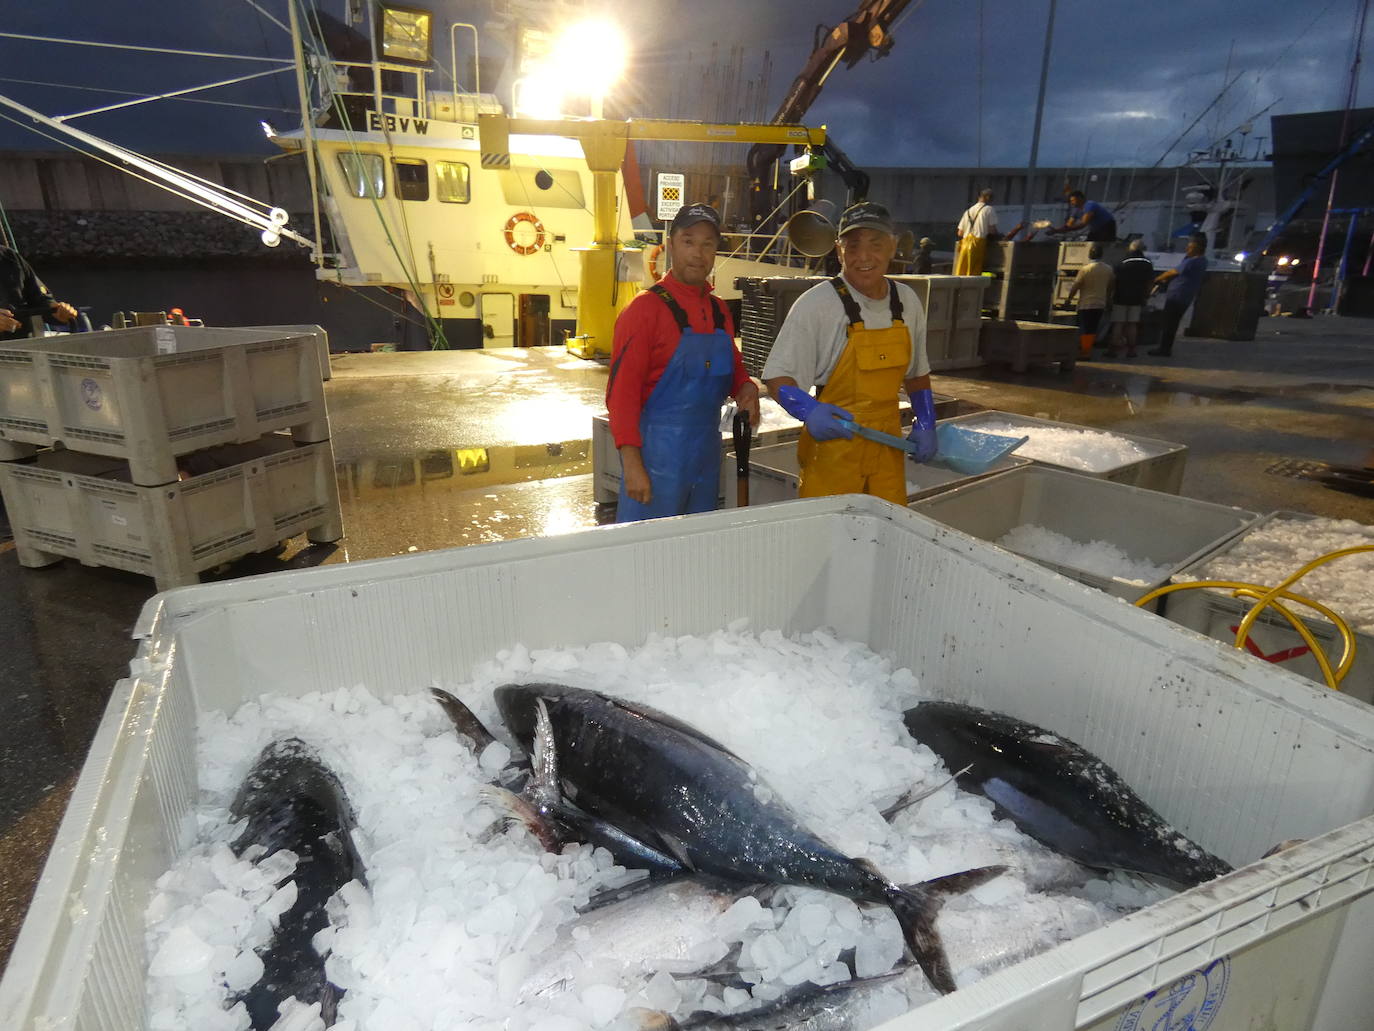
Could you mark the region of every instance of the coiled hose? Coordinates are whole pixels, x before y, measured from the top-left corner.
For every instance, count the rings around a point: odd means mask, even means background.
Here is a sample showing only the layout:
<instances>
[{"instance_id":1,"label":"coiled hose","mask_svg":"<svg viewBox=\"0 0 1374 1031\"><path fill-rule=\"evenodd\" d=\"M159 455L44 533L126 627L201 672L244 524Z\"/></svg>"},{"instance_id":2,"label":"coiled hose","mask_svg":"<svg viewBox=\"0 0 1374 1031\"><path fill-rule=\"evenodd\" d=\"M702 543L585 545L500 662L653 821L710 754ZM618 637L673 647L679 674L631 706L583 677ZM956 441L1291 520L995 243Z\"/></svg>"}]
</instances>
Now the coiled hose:
<instances>
[{"instance_id":1,"label":"coiled hose","mask_svg":"<svg viewBox=\"0 0 1374 1031\"><path fill-rule=\"evenodd\" d=\"M1274 587L1238 581L1209 580L1166 585L1144 595L1134 603L1142 607L1162 596L1181 590L1205 588L1230 589L1233 597L1254 599L1256 603L1243 618L1237 629L1235 648L1243 649L1253 624L1263 609L1271 607L1289 622L1313 654L1328 687L1337 691L1353 664L1356 650L1355 637L1346 621L1330 608L1315 600L1289 591L1290 586L1312 570L1330 561L1353 554L1374 551L1374 545L1361 545L1327 553L1309 562ZM1342 655L1334 670L1328 657L1302 619L1278 599L1296 602L1317 612L1335 625L1342 642Z\"/></svg>"}]
</instances>

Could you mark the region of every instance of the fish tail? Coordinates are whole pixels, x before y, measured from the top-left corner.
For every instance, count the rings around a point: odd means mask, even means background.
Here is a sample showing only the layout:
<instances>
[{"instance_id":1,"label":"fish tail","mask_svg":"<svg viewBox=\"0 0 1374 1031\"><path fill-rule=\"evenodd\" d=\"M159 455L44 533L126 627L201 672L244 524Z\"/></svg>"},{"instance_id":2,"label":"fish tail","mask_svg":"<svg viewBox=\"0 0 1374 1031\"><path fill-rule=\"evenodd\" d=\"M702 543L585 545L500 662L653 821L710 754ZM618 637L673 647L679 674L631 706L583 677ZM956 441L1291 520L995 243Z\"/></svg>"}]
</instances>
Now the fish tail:
<instances>
[{"instance_id":1,"label":"fish tail","mask_svg":"<svg viewBox=\"0 0 1374 1031\"><path fill-rule=\"evenodd\" d=\"M437 687L431 687L430 692L432 697L440 706L453 724L457 733L471 739L478 754L496 739L487 729L469 707L454 695Z\"/></svg>"},{"instance_id":2,"label":"fish tail","mask_svg":"<svg viewBox=\"0 0 1374 1031\"><path fill-rule=\"evenodd\" d=\"M890 886L887 892L887 901L896 916L908 946L931 985L942 994L949 994L957 989L935 920L944 901L949 897L972 889L1004 873L1005 866L988 866L953 874L912 885Z\"/></svg>"}]
</instances>

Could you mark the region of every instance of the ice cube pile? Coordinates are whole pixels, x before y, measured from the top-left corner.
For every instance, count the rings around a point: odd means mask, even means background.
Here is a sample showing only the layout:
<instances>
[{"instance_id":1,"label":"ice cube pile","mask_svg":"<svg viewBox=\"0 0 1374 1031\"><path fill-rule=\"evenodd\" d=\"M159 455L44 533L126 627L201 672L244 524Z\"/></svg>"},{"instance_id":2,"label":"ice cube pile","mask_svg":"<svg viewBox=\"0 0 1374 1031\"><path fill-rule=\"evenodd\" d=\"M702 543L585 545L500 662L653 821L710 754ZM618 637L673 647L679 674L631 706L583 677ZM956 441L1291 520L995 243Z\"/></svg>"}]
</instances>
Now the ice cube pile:
<instances>
[{"instance_id":1,"label":"ice cube pile","mask_svg":"<svg viewBox=\"0 0 1374 1031\"><path fill-rule=\"evenodd\" d=\"M1036 560L1054 563L1107 578L1117 578L1134 585L1145 586L1165 580L1173 567L1133 558L1118 546L1103 540L1083 542L1034 524L1019 524L996 541L1001 546Z\"/></svg>"},{"instance_id":2,"label":"ice cube pile","mask_svg":"<svg viewBox=\"0 0 1374 1031\"><path fill-rule=\"evenodd\" d=\"M1127 464L1152 456L1149 450L1132 440L1104 431L1039 426L1000 420L977 421L968 427L982 432L1016 437L1029 436L1029 440L1014 453L1021 457L1087 472L1107 472Z\"/></svg>"},{"instance_id":3,"label":"ice cube pile","mask_svg":"<svg viewBox=\"0 0 1374 1031\"><path fill-rule=\"evenodd\" d=\"M615 946L579 926L577 909L596 893L643 877L616 865L605 851L572 844L559 855L546 854L522 827L492 830L496 815L479 793L511 753L499 742L476 756L425 692L378 700L362 685L303 696L266 695L231 714L205 713L199 727L200 794L193 843L161 881L148 909L149 1011L153 1030L245 1031L248 1016L234 998L262 972L257 955L292 898L294 855L232 854L228 805L261 749L275 739L298 736L339 776L357 815L355 839L369 882L349 884L329 902L331 925L315 937L331 980L345 991L335 1027L347 1031L427 1031L448 1028L559 1031L610 1028L632 1007L673 1014L752 1009L802 982L829 983L849 977L840 952L851 948L860 976L887 972L904 957L902 937L892 913L811 889L783 888L761 902L745 896L719 914L694 955L711 962L739 947L740 988L665 969L606 961ZM462 697L492 729L501 730L491 692L504 682L557 681L641 701L688 721L750 762L760 774L759 790L776 792L816 831L849 855L867 857L898 883L915 882L1016 856L1007 874L950 903L940 926L960 985L1164 895L1127 877L1099 878L1036 845L993 816L991 802L956 789L934 755L907 735L900 714L923 697L914 676L859 644L822 631L790 637L774 631L752 634L743 622L705 637L654 637L635 650L611 642L560 650L502 652L465 683L436 684ZM934 998L918 975L910 989L891 988L874 1013L887 1014ZM322 1031L318 1006L287 1005L276 1031ZM566 945L568 975L529 991L556 938ZM879 812L912 788L939 788L888 823ZM674 933L673 913L663 914L664 934Z\"/></svg>"},{"instance_id":4,"label":"ice cube pile","mask_svg":"<svg viewBox=\"0 0 1374 1031\"><path fill-rule=\"evenodd\" d=\"M1330 552L1374 543L1374 527L1354 521L1325 518L1284 518L1270 519L1239 539L1233 546L1179 580L1214 579L1249 582L1271 587L1281 582L1306 563ZM1336 559L1309 572L1293 585L1292 590L1329 606L1355 629L1374 632L1374 552L1365 552Z\"/></svg>"}]
</instances>

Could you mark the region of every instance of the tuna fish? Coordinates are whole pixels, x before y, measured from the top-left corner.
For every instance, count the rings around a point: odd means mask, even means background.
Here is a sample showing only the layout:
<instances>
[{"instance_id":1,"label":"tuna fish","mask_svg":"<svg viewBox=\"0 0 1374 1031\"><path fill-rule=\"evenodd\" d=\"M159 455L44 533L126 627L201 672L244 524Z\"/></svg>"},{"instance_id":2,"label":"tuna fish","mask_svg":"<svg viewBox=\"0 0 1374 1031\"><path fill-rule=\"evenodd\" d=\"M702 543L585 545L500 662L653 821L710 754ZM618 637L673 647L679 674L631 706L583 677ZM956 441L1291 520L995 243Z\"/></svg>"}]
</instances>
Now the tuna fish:
<instances>
[{"instance_id":1,"label":"tuna fish","mask_svg":"<svg viewBox=\"0 0 1374 1031\"><path fill-rule=\"evenodd\" d=\"M1142 874L1188 888L1230 872L1232 867L1185 837L1144 802L1114 770L1070 740L1010 716L952 702L927 701L904 713L905 724L914 738L934 751L951 770L970 768L956 779L963 789L985 795L995 803L997 816L1012 820L1025 834L1089 867Z\"/></svg>"},{"instance_id":2,"label":"tuna fish","mask_svg":"<svg viewBox=\"0 0 1374 1031\"><path fill-rule=\"evenodd\" d=\"M888 906L895 913L907 944L931 984L944 993L956 987L934 923L943 895L972 888L1002 873L1001 867L982 868L942 879L938 890L926 885L898 886L867 861L845 856L808 829L744 760L692 726L652 709L587 690L552 684L506 685L496 690L496 701L511 732L535 757L536 777L541 759L534 740L541 714L546 715L562 794L578 808L613 825L691 871L739 883L793 884L814 887L864 902Z\"/></svg>"},{"instance_id":3,"label":"tuna fish","mask_svg":"<svg viewBox=\"0 0 1374 1031\"><path fill-rule=\"evenodd\" d=\"M306 1004L319 1003L325 1026L334 1023L342 990L327 980L324 959L315 949L311 939L328 924L325 904L336 891L354 879L365 881L363 865L351 839L355 819L341 784L306 744L295 738L273 743L263 750L246 778L230 809L234 819L248 821L231 847L238 856L252 846L260 846L266 855L286 849L298 856L295 872L296 902L282 915L266 949L259 954L265 968L262 977L242 997L254 1029L266 1031L278 1021L278 1006L291 996Z\"/></svg>"}]
</instances>

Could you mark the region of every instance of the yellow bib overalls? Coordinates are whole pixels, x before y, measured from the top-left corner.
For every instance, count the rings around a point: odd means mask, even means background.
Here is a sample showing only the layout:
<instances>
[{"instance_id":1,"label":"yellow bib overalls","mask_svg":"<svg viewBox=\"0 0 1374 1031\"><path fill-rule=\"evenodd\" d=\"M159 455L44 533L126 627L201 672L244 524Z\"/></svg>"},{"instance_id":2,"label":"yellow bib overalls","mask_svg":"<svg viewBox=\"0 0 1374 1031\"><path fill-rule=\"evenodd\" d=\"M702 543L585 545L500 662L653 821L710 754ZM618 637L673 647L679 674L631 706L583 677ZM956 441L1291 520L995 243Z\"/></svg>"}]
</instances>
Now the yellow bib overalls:
<instances>
[{"instance_id":1,"label":"yellow bib overalls","mask_svg":"<svg viewBox=\"0 0 1374 1031\"><path fill-rule=\"evenodd\" d=\"M850 411L856 423L894 435L901 435L898 392L905 380L911 357L910 333L902 319L903 310L895 284L888 283L893 325L885 329L867 329L862 322L862 314L842 278L832 280L849 320L847 342L830 377L816 395L824 401ZM851 493L866 493L905 506L908 500L905 472L906 452L859 437L817 441L803 428L798 450L801 473L799 493L801 497L817 497Z\"/></svg>"}]
</instances>

